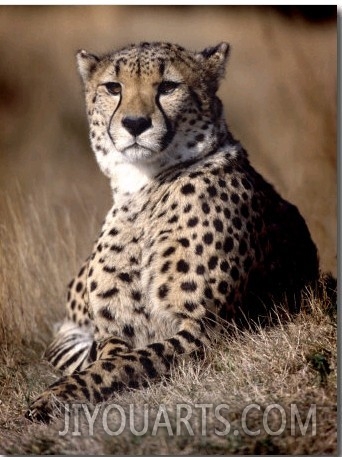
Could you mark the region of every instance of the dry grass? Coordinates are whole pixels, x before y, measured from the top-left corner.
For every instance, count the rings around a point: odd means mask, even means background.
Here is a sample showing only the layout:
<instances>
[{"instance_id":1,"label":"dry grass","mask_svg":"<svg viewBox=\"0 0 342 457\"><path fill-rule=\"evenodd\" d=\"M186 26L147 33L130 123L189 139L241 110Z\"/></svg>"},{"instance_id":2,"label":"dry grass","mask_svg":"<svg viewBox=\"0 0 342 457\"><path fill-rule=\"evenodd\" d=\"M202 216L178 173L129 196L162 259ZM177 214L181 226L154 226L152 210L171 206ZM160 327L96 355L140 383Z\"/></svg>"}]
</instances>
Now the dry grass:
<instances>
[{"instance_id":1,"label":"dry grass","mask_svg":"<svg viewBox=\"0 0 342 457\"><path fill-rule=\"evenodd\" d=\"M306 218L320 252L323 268L334 272L336 267L336 27L330 23L318 28L299 22L287 22L270 11L251 8L172 8L78 7L19 8L0 7L0 82L3 89L0 94L0 220L0 453L63 454L93 453L116 454L279 454L336 453L336 317L325 310L323 302L311 299L311 310L305 310L290 322L256 332L245 332L223 342L200 361L185 361L166 384L158 384L139 392L129 392L114 399L126 410L130 404L149 404L151 408L151 426L146 436L134 437L127 430L118 437L109 437L98 422L94 436L73 436L60 437L57 432L64 427L60 421L49 427L28 424L21 416L27 405L56 375L39 357L51 337L53 324L63 315L65 286L89 251L111 201L108 185L98 171L89 149L83 103L73 55L75 49L105 50L136 40L155 39L172 40L196 49L224 40L232 42L233 52L221 93L233 132L249 149L252 163L268 177L284 195L297 204ZM292 436L288 427L281 436L247 436L243 434L220 437L213 434L169 438L161 429L157 439L150 433L159 404L166 404L171 423L175 424L175 404L180 403L206 403L228 403L232 429L239 428L241 413L246 404L257 403L264 407L273 403L280 403L288 413L291 402L305 415L310 404L317 404L317 436ZM260 428L260 415L250 415L250 428ZM200 422L200 411L196 412L191 422L195 429Z\"/></svg>"},{"instance_id":2,"label":"dry grass","mask_svg":"<svg viewBox=\"0 0 342 457\"><path fill-rule=\"evenodd\" d=\"M337 428L337 394L336 389L337 377L336 312L327 312L324 299L318 300L311 296L308 307L293 319L271 328L237 332L213 348L200 360L184 360L167 381L153 385L143 390L117 395L112 402L121 406L129 418L129 405L134 405L134 422L137 429L141 430L144 424L142 412L143 405L147 403L149 412L147 433L140 437L134 436L128 427L118 436L109 436L103 424L104 404L91 433L84 415L80 415L81 437L72 435L74 428L70 425L70 432L64 437L58 435L64 428L64 420L58 420L49 427L29 424L22 418L22 412L28 402L47 384L54 380L54 376L48 366L39 362L34 345L30 351L19 350L15 352L12 345L6 347L1 356L2 366L0 376L2 380L0 430L0 451L4 453L53 454L83 454L87 453L140 455L145 454L173 455L190 454L323 454L336 452ZM232 432L222 437L215 435L214 428L221 429L210 407L206 419L206 436L201 435L202 420L201 411L195 404L229 405L228 418ZM270 404L277 404L284 408L287 420L284 432L279 436L270 436L263 430L262 412ZM302 436L297 426L295 436L291 434L290 412L291 404L296 405L304 423L311 405L316 405L316 434L312 436L312 427ZM177 404L188 405L193 413L189 422L194 433L193 437L183 428L183 433L177 436ZM153 429L160 404L165 406L174 436L170 438L165 429L160 426L156 438L153 434ZM251 430L262 430L259 436L248 436L242 427L241 418L244 408L251 404L260 404L261 412L255 410L248 415L247 427ZM117 430L121 423L118 416L110 416L105 422L111 430ZM268 423L271 429L279 430L279 416L270 414ZM239 430L239 436L233 435L233 430ZM29 239L35 235L28 230ZM74 415L69 424L74 424Z\"/></svg>"}]
</instances>

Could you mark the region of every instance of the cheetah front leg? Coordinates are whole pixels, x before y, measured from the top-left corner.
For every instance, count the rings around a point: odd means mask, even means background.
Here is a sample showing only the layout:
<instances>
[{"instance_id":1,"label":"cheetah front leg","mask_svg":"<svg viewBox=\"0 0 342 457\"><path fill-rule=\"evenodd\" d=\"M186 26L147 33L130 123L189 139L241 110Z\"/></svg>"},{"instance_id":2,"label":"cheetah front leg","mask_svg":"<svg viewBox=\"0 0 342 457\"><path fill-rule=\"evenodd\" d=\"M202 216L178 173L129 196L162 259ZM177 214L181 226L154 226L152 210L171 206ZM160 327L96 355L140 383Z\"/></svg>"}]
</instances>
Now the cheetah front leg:
<instances>
[{"instance_id":1,"label":"cheetah front leg","mask_svg":"<svg viewBox=\"0 0 342 457\"><path fill-rule=\"evenodd\" d=\"M68 290L66 308L66 316L60 327L55 335L53 340L45 351L44 357L56 368L60 370L65 374L70 374L78 370L84 369L90 362L89 358L93 341L93 325L89 316L86 289L86 282L89 266L87 260L82 266L77 276L72 280L68 286Z\"/></svg>"},{"instance_id":2,"label":"cheetah front leg","mask_svg":"<svg viewBox=\"0 0 342 457\"><path fill-rule=\"evenodd\" d=\"M170 368L182 354L188 354L203 348L208 342L202 321L189 319L183 321L178 332L174 336L163 341L150 344L142 349L130 349L127 343L116 338L110 338L100 345L98 352L98 359L82 371L63 377L51 386L39 397L32 404L26 414L28 419L48 422L62 409L65 403L84 402L98 403L109 399L115 392L119 392L126 388L139 388L147 385L149 381L154 381L159 379L170 371Z\"/></svg>"}]
</instances>

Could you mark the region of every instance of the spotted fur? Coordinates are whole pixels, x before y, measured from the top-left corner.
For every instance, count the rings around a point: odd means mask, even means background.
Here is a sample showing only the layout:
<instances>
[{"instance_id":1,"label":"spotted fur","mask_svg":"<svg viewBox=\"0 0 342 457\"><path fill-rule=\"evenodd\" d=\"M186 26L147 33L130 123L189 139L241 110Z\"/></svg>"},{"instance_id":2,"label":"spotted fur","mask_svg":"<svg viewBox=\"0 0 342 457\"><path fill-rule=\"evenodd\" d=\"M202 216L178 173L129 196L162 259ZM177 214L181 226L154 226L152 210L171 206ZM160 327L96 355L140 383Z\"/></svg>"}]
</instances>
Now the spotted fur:
<instances>
[{"instance_id":1,"label":"spotted fur","mask_svg":"<svg viewBox=\"0 0 342 457\"><path fill-rule=\"evenodd\" d=\"M47 421L53 412L53 400L102 402L124 388L137 388L166 374L182 355L200 351L226 327L222 322L256 318L274 303L287 298L293 309L298 305L301 289L318 277L317 252L306 225L297 208L283 199L250 165L246 152L228 131L220 101L216 95L220 79L223 75L229 47L224 43L197 53L169 43L142 43L99 57L80 50L77 64L84 84L92 146L101 170L110 178L114 201L92 253L75 280L70 284L66 320L47 352L47 357L54 366L64 371L64 376L41 395L30 408L29 417Z\"/></svg>"}]
</instances>

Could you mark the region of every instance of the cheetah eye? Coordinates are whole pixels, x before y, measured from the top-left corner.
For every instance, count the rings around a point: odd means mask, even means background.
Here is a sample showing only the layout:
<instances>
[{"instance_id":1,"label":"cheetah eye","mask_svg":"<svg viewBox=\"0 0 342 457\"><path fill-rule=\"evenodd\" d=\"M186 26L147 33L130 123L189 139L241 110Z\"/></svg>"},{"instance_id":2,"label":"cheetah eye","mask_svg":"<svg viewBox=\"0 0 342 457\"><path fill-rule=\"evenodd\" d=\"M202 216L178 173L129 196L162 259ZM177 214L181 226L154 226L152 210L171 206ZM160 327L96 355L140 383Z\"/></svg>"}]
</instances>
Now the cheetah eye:
<instances>
[{"instance_id":1,"label":"cheetah eye","mask_svg":"<svg viewBox=\"0 0 342 457\"><path fill-rule=\"evenodd\" d=\"M180 83L171 81L164 81L160 83L158 89L159 94L163 95L170 94L180 85Z\"/></svg>"},{"instance_id":2,"label":"cheetah eye","mask_svg":"<svg viewBox=\"0 0 342 457\"><path fill-rule=\"evenodd\" d=\"M120 95L121 93L121 86L119 83L113 82L108 82L110 83L105 83L104 85L109 93L112 95Z\"/></svg>"}]
</instances>

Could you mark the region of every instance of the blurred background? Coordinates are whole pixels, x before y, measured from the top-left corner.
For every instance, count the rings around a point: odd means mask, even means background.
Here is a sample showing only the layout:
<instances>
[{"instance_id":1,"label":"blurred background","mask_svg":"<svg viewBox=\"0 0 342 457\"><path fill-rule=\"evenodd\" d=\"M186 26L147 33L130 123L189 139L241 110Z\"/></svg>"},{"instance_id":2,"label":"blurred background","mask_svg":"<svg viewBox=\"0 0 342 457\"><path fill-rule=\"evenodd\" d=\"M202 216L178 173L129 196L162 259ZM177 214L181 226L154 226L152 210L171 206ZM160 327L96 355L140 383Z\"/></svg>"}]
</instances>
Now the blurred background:
<instances>
[{"instance_id":1,"label":"blurred background","mask_svg":"<svg viewBox=\"0 0 342 457\"><path fill-rule=\"evenodd\" d=\"M67 211L82 233L82 227L95 218L94 227L99 225L110 205L111 199L109 185L99 171L88 143L88 131L81 85L76 69L75 52L81 48L100 53L137 41L162 40L175 42L196 51L224 40L231 44L231 53L226 75L219 92L224 103L226 116L232 132L248 150L252 164L288 199L297 205L306 219L319 249L323 270L336 271L336 7L299 7L211 6L0 6L0 224L5 227L15 204L21 200L21 209L30 201L38 211L43 202L57 218ZM80 248L86 254L92 243L88 231ZM8 200L13 203L9 211Z\"/></svg>"}]
</instances>

